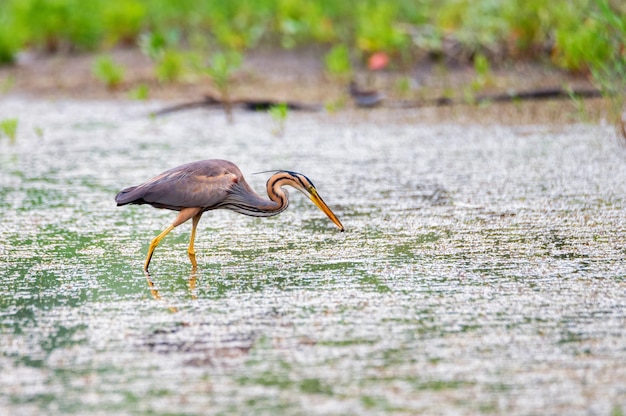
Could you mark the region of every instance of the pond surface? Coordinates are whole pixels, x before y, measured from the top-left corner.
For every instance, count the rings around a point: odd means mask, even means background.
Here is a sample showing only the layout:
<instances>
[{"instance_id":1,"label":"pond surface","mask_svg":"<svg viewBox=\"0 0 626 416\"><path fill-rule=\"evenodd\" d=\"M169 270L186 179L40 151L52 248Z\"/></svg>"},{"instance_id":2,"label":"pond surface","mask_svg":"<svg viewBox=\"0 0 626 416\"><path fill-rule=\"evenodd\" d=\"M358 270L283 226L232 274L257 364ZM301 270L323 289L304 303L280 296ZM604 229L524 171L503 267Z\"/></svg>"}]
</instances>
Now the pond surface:
<instances>
[{"instance_id":1,"label":"pond surface","mask_svg":"<svg viewBox=\"0 0 626 416\"><path fill-rule=\"evenodd\" d=\"M611 128L581 124L569 126L498 126L424 125L411 113L288 114L284 137L275 136L276 122L268 115L238 112L231 126L220 111L201 109L154 119L146 115L158 105L111 102L39 101L9 97L0 102L0 118L19 118L16 142L0 139L0 414L460 414L549 414L622 415L626 410L626 152ZM289 169L307 174L347 229L343 234L303 196L293 190L290 209L275 218L255 219L224 210L203 215L196 240L198 270L193 274L186 251L191 224L183 224L164 239L152 258L150 287L142 270L149 241L173 220L175 213L146 206L115 207L114 194L179 164L207 158L225 158L238 164L253 187L261 194L269 174L252 174L271 169Z\"/></svg>"}]
</instances>

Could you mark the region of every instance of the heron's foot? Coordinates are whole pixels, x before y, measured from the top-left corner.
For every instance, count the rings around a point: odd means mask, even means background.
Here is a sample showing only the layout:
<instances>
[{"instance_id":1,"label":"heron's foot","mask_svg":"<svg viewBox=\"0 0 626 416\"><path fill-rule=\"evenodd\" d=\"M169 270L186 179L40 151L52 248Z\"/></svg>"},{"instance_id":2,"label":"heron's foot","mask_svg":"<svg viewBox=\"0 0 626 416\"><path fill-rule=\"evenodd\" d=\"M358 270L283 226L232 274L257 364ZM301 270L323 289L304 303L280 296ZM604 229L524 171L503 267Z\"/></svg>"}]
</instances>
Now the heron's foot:
<instances>
[{"instance_id":1,"label":"heron's foot","mask_svg":"<svg viewBox=\"0 0 626 416\"><path fill-rule=\"evenodd\" d=\"M147 256L144 263L143 270L145 274L149 276L149 272L148 270L151 259L154 252L154 247L152 243L151 242Z\"/></svg>"}]
</instances>

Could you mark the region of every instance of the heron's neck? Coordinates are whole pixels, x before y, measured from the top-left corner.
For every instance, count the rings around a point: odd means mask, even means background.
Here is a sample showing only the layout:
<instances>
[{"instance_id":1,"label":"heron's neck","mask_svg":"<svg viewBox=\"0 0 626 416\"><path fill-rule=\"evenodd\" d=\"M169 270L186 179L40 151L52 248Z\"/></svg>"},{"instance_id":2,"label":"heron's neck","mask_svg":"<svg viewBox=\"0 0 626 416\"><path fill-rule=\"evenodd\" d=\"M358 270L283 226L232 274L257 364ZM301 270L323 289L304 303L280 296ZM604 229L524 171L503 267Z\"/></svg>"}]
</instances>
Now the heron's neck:
<instances>
[{"instance_id":1,"label":"heron's neck","mask_svg":"<svg viewBox=\"0 0 626 416\"><path fill-rule=\"evenodd\" d=\"M284 172L279 172L271 176L266 185L268 197L269 197L271 201L275 203L277 207L276 206L277 213L284 211L287 207L289 202L289 197L288 192L283 188L292 180L290 176Z\"/></svg>"},{"instance_id":2,"label":"heron's neck","mask_svg":"<svg viewBox=\"0 0 626 416\"><path fill-rule=\"evenodd\" d=\"M268 182L268 188L267 188L269 200L262 197L252 190L250 186L243 181L239 182L236 187L232 188L228 201L222 207L247 215L258 217L265 217L277 215L286 209L288 205L288 193L282 189L280 183L275 183L270 187L273 176Z\"/></svg>"}]
</instances>

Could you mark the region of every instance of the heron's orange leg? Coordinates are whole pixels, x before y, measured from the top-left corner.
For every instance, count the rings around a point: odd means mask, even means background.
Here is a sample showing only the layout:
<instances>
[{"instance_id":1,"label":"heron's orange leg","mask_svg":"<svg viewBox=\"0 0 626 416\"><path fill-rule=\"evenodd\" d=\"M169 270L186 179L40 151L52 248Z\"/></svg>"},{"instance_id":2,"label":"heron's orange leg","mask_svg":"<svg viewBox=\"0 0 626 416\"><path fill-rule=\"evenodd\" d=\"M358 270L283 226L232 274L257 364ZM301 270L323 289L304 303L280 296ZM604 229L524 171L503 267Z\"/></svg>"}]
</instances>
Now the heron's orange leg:
<instances>
[{"instance_id":1,"label":"heron's orange leg","mask_svg":"<svg viewBox=\"0 0 626 416\"><path fill-rule=\"evenodd\" d=\"M196 255L194 246L196 231L197 226L202 214L202 211L193 216L192 222L192 228L189 246L188 249L188 255L190 260L192 264L192 268L195 270L197 268Z\"/></svg>"},{"instance_id":2,"label":"heron's orange leg","mask_svg":"<svg viewBox=\"0 0 626 416\"><path fill-rule=\"evenodd\" d=\"M152 240L149 246L148 253L144 265L144 271L148 272L148 267L154 251L160 242L169 232L175 228L175 225L170 225L156 237Z\"/></svg>"},{"instance_id":3,"label":"heron's orange leg","mask_svg":"<svg viewBox=\"0 0 626 416\"><path fill-rule=\"evenodd\" d=\"M169 226L164 230L156 237L152 240L149 246L148 253L144 265L144 271L148 273L148 268L153 254L155 249L163 238L171 231L176 227L181 224L185 222L196 215L201 212L201 208L183 208L179 214L170 226Z\"/></svg>"}]
</instances>

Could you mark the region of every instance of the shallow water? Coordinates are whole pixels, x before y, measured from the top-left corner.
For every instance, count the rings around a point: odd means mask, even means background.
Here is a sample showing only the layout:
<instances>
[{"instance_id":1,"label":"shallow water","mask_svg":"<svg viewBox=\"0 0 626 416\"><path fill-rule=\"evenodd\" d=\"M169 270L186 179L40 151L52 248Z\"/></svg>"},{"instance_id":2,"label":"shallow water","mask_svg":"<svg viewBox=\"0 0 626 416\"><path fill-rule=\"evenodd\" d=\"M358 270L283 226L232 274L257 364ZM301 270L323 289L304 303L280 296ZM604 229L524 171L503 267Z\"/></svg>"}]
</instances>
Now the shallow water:
<instances>
[{"instance_id":1,"label":"shallow water","mask_svg":"<svg viewBox=\"0 0 626 416\"><path fill-rule=\"evenodd\" d=\"M386 117L364 112L329 115L289 114L284 137L274 136L275 123L268 114L237 113L231 126L220 111L197 110L156 119L145 116L158 105L103 102L41 101L10 97L0 102L0 118L19 117L16 143L0 139L0 414L234 414L367 414L396 413L461 414L623 414L626 410L626 168L626 151L609 128L589 125L493 127L421 124L408 113ZM174 218L174 213L145 206L115 207L115 192L182 163L207 158L226 158L238 164L253 187L262 193L268 174L251 175L271 168L305 172L346 227L343 234L301 195L292 190L291 208L276 218L256 219L225 211L206 213L200 223L196 245L199 268L193 274L186 254L190 223L171 232L157 249L151 265L151 288L141 270L149 241Z\"/></svg>"}]
</instances>

